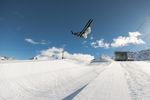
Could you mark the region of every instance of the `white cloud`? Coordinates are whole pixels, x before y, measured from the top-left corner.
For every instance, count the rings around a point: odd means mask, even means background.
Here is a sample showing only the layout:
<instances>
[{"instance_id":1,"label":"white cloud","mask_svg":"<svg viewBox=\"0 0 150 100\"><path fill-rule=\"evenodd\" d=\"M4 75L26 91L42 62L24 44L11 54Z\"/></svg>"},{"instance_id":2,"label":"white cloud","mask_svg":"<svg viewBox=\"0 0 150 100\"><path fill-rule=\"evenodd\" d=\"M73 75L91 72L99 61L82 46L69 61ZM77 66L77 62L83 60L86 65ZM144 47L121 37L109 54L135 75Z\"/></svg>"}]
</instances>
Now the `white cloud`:
<instances>
[{"instance_id":1,"label":"white cloud","mask_svg":"<svg viewBox=\"0 0 150 100\"><path fill-rule=\"evenodd\" d=\"M104 42L104 39L96 40L96 41L91 43L91 46L95 48L103 48L116 47L120 47L127 46L133 44L131 45L136 45L145 44L145 42L140 38L141 34L140 32L129 32L128 34L130 35L125 37L126 36L118 36L118 37L113 39L112 43L108 43Z\"/></svg>"},{"instance_id":2,"label":"white cloud","mask_svg":"<svg viewBox=\"0 0 150 100\"><path fill-rule=\"evenodd\" d=\"M25 41L32 44L38 44L38 42L36 42L29 38L26 38Z\"/></svg>"},{"instance_id":3,"label":"white cloud","mask_svg":"<svg viewBox=\"0 0 150 100\"><path fill-rule=\"evenodd\" d=\"M104 42L104 39L99 39L101 40L96 40L96 41L91 43L91 46L95 48L109 48L109 45L111 44Z\"/></svg>"},{"instance_id":4,"label":"white cloud","mask_svg":"<svg viewBox=\"0 0 150 100\"><path fill-rule=\"evenodd\" d=\"M73 60L83 62L88 62L92 60L93 58L94 60L94 56L88 55L90 54L86 54L76 53L72 54L66 51L63 50L65 49L61 48L51 47L53 48L45 49L47 50L42 50L39 55L38 54L35 58L39 60L44 60L57 59L61 59L62 57L62 52L64 51L64 58Z\"/></svg>"},{"instance_id":5,"label":"white cloud","mask_svg":"<svg viewBox=\"0 0 150 100\"><path fill-rule=\"evenodd\" d=\"M127 46L130 44L137 45L141 44L145 44L145 42L141 39L138 37L142 34L139 32L129 32L129 36L128 37L120 36L114 39L113 38L113 42L111 44L112 47L116 47Z\"/></svg>"},{"instance_id":6,"label":"white cloud","mask_svg":"<svg viewBox=\"0 0 150 100\"><path fill-rule=\"evenodd\" d=\"M38 42L33 40L34 39L28 38L26 38L25 41L31 44L44 44L42 45L47 44L48 44L48 42L44 40Z\"/></svg>"}]
</instances>

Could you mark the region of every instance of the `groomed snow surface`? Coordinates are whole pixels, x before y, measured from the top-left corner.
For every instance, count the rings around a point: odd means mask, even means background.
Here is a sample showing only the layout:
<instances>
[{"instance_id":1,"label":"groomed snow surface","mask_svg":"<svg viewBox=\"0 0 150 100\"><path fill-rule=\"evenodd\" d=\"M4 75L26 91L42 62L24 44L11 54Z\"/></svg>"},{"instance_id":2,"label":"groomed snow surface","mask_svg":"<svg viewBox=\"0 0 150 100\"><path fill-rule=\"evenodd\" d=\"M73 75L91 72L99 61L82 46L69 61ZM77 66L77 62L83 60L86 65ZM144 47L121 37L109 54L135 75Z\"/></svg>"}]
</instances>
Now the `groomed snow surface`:
<instances>
[{"instance_id":1,"label":"groomed snow surface","mask_svg":"<svg viewBox=\"0 0 150 100\"><path fill-rule=\"evenodd\" d=\"M125 62L114 62L116 61L102 63L88 64L80 63L70 60L56 60L52 61L1 61L0 64L0 100L73 100L129 100L150 100L150 62L143 61Z\"/></svg>"}]
</instances>

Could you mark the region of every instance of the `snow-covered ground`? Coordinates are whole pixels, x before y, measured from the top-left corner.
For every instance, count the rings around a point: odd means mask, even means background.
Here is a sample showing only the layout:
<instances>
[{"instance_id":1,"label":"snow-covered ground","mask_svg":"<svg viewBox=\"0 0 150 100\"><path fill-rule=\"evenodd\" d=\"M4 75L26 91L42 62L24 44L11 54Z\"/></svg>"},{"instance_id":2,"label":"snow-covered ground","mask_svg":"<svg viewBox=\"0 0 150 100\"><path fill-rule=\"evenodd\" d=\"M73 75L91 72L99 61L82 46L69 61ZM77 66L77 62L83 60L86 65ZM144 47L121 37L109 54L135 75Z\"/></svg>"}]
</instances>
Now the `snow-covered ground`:
<instances>
[{"instance_id":1,"label":"snow-covered ground","mask_svg":"<svg viewBox=\"0 0 150 100\"><path fill-rule=\"evenodd\" d=\"M71 99L78 100L150 100L150 62L145 61L123 62L115 62L115 61L99 63L91 64L83 63L65 59L65 60L41 61L1 61L0 64L0 100L73 100Z\"/></svg>"}]
</instances>

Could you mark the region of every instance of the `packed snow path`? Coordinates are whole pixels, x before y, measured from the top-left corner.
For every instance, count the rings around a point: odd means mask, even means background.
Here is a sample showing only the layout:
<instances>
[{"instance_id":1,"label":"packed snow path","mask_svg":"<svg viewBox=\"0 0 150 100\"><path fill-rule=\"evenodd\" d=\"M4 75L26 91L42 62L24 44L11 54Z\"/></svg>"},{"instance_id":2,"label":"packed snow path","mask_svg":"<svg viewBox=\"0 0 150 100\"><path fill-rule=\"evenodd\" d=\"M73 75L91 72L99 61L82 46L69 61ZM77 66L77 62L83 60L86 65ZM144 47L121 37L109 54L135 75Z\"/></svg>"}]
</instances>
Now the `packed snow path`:
<instances>
[{"instance_id":1,"label":"packed snow path","mask_svg":"<svg viewBox=\"0 0 150 100\"><path fill-rule=\"evenodd\" d=\"M150 62L138 62L134 61L136 62L113 62L111 63L113 64L109 65L109 69L106 70L102 73L93 81L77 95L74 99L75 100L84 100L82 99L89 100L150 100Z\"/></svg>"},{"instance_id":2,"label":"packed snow path","mask_svg":"<svg viewBox=\"0 0 150 100\"><path fill-rule=\"evenodd\" d=\"M115 62L107 63L89 64L85 64L79 63L69 60L58 60L54 61L27 61L5 62L0 62L0 100L73 100L71 99L78 100L150 100L150 62Z\"/></svg>"},{"instance_id":3,"label":"packed snow path","mask_svg":"<svg viewBox=\"0 0 150 100\"><path fill-rule=\"evenodd\" d=\"M109 64L109 69L105 70L104 72L99 74L97 78L90 83L83 91L74 98L76 100L82 100L84 98L86 100L131 100L127 84L125 83L127 83L124 75L124 69L118 64L120 63L117 63L113 62L110 66Z\"/></svg>"}]
</instances>

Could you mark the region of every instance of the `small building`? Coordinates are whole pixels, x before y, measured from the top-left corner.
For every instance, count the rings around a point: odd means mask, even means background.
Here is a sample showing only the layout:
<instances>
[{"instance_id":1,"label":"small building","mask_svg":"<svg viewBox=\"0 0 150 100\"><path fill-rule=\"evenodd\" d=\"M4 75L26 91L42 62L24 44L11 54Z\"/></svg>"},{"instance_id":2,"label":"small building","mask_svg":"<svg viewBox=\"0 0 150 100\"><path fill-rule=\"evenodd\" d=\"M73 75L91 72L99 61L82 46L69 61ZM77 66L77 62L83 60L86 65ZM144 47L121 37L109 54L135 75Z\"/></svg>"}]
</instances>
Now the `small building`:
<instances>
[{"instance_id":1,"label":"small building","mask_svg":"<svg viewBox=\"0 0 150 100\"><path fill-rule=\"evenodd\" d=\"M118 51L114 53L115 57L115 61L128 61L128 53L126 52Z\"/></svg>"}]
</instances>

